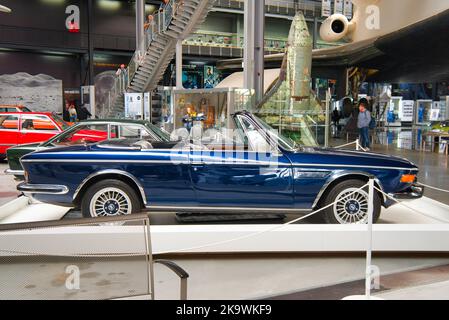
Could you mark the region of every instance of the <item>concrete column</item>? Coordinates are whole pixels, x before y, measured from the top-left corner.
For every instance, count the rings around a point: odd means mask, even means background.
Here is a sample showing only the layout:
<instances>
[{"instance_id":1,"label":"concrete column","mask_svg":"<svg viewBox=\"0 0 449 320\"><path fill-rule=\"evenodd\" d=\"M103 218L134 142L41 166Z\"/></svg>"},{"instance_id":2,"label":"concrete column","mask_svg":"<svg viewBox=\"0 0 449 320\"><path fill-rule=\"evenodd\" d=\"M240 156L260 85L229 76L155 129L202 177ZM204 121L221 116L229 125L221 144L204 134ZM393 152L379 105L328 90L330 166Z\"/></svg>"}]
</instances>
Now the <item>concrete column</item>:
<instances>
[{"instance_id":1,"label":"concrete column","mask_svg":"<svg viewBox=\"0 0 449 320\"><path fill-rule=\"evenodd\" d=\"M176 85L177 89L183 89L182 78L183 55L182 46L182 40L178 40L177 44L176 45Z\"/></svg>"},{"instance_id":2,"label":"concrete column","mask_svg":"<svg viewBox=\"0 0 449 320\"><path fill-rule=\"evenodd\" d=\"M94 85L94 54L93 39L92 35L93 23L93 13L92 0L88 0L87 4L88 12L88 71L89 79L88 84L90 85Z\"/></svg>"},{"instance_id":3,"label":"concrete column","mask_svg":"<svg viewBox=\"0 0 449 320\"><path fill-rule=\"evenodd\" d=\"M265 43L264 39L265 31L265 0L255 0L255 43L254 53L255 57L254 62L255 67L254 70L254 83L256 102L257 103L261 101L263 97L264 93L264 47Z\"/></svg>"},{"instance_id":4,"label":"concrete column","mask_svg":"<svg viewBox=\"0 0 449 320\"><path fill-rule=\"evenodd\" d=\"M315 49L317 48L318 34L319 34L318 29L318 18L316 17L314 17L314 21L313 36L313 49Z\"/></svg>"},{"instance_id":5,"label":"concrete column","mask_svg":"<svg viewBox=\"0 0 449 320\"><path fill-rule=\"evenodd\" d=\"M244 70L244 89L254 89L254 83L253 79L254 69L254 26L255 4L255 0L245 0L244 3L244 60L243 64Z\"/></svg>"},{"instance_id":6,"label":"concrete column","mask_svg":"<svg viewBox=\"0 0 449 320\"><path fill-rule=\"evenodd\" d=\"M145 5L145 1L143 0L136 0L136 51L139 51L143 54L145 50L144 45L145 34L144 33L144 25Z\"/></svg>"},{"instance_id":7,"label":"concrete column","mask_svg":"<svg viewBox=\"0 0 449 320\"><path fill-rule=\"evenodd\" d=\"M265 0L245 0L244 19L244 89L255 89L256 103L260 101L263 95L264 69L264 42L265 20Z\"/></svg>"}]
</instances>

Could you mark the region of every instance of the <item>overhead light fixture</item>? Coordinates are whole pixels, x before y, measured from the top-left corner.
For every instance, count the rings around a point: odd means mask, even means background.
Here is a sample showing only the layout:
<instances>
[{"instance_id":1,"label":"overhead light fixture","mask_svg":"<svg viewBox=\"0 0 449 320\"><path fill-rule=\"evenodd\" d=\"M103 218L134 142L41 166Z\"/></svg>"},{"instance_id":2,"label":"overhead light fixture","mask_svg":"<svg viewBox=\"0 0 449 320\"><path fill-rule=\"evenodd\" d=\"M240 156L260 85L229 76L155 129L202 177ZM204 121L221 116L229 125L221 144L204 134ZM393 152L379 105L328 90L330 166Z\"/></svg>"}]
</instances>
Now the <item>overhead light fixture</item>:
<instances>
[{"instance_id":1,"label":"overhead light fixture","mask_svg":"<svg viewBox=\"0 0 449 320\"><path fill-rule=\"evenodd\" d=\"M11 13L12 11L11 9L5 6L0 5L0 12Z\"/></svg>"},{"instance_id":2,"label":"overhead light fixture","mask_svg":"<svg viewBox=\"0 0 449 320\"><path fill-rule=\"evenodd\" d=\"M42 0L40 1L44 3L44 4L51 5L61 5L65 3L67 1L65 0Z\"/></svg>"},{"instance_id":3,"label":"overhead light fixture","mask_svg":"<svg viewBox=\"0 0 449 320\"><path fill-rule=\"evenodd\" d=\"M121 8L121 2L116 0L101 0L98 2L98 6L102 9L107 10L117 10Z\"/></svg>"}]
</instances>

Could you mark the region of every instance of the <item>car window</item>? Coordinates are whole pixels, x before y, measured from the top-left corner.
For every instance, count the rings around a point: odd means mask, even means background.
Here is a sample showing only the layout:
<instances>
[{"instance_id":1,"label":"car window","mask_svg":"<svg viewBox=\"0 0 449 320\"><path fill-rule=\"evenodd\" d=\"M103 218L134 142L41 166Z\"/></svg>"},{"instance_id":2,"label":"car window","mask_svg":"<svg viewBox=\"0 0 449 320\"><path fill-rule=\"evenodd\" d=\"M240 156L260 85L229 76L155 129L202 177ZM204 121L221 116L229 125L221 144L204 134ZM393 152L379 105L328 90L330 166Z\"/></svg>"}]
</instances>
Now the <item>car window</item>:
<instances>
[{"instance_id":1,"label":"car window","mask_svg":"<svg viewBox=\"0 0 449 320\"><path fill-rule=\"evenodd\" d=\"M68 129L70 126L64 121L62 117L61 117L57 114L53 112L52 115L54 121L64 130Z\"/></svg>"},{"instance_id":2,"label":"car window","mask_svg":"<svg viewBox=\"0 0 449 320\"><path fill-rule=\"evenodd\" d=\"M5 130L16 130L18 129L18 125L19 119L18 115L0 115L0 129Z\"/></svg>"},{"instance_id":3,"label":"car window","mask_svg":"<svg viewBox=\"0 0 449 320\"><path fill-rule=\"evenodd\" d=\"M21 127L22 131L59 131L55 124L46 116L42 115L23 115L21 121Z\"/></svg>"},{"instance_id":4,"label":"car window","mask_svg":"<svg viewBox=\"0 0 449 320\"><path fill-rule=\"evenodd\" d=\"M252 151L263 152L268 152L271 150L270 146L263 135L255 128L253 124L246 119L242 117L239 117L240 123L247 139L249 147L250 147Z\"/></svg>"},{"instance_id":5,"label":"car window","mask_svg":"<svg viewBox=\"0 0 449 320\"><path fill-rule=\"evenodd\" d=\"M145 127L138 125L129 125L123 124L125 125L112 125L111 128L111 138L120 139L126 138L127 139L142 139L140 138L150 139L154 140L153 136L151 135Z\"/></svg>"},{"instance_id":6,"label":"car window","mask_svg":"<svg viewBox=\"0 0 449 320\"><path fill-rule=\"evenodd\" d=\"M62 146L79 144L100 142L108 139L108 128L107 124L84 124L82 125L78 125L67 130L59 134L44 144L45 147L50 145L57 146Z\"/></svg>"},{"instance_id":7,"label":"car window","mask_svg":"<svg viewBox=\"0 0 449 320\"><path fill-rule=\"evenodd\" d=\"M22 112L32 112L29 108L25 107L23 107L21 108Z\"/></svg>"}]
</instances>

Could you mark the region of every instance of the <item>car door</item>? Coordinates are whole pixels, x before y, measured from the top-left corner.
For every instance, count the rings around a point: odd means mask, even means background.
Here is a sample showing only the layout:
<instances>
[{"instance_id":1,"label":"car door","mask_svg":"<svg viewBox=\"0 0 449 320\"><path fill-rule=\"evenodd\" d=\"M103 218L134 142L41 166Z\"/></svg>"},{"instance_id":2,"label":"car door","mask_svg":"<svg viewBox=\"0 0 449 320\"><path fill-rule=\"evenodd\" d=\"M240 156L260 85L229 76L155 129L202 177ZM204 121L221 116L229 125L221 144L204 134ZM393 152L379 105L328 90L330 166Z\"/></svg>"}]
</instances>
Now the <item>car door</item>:
<instances>
[{"instance_id":1,"label":"car door","mask_svg":"<svg viewBox=\"0 0 449 320\"><path fill-rule=\"evenodd\" d=\"M191 150L189 159L192 183L200 207L222 207L239 209L243 208L264 209L293 209L293 179L291 161L276 148L271 148L266 139L254 126L250 119L242 116L236 119L239 128L235 131L237 135L242 135L243 139L240 145L236 142L230 151L229 145L221 149L211 148L200 150Z\"/></svg>"},{"instance_id":2,"label":"car door","mask_svg":"<svg viewBox=\"0 0 449 320\"><path fill-rule=\"evenodd\" d=\"M16 146L19 142L19 116L16 114L0 114L0 154L3 155L5 154L7 149L11 147Z\"/></svg>"},{"instance_id":3,"label":"car door","mask_svg":"<svg viewBox=\"0 0 449 320\"><path fill-rule=\"evenodd\" d=\"M23 114L21 116L20 127L19 144L24 144L38 142L42 142L46 141L54 136L60 132L59 128L56 125L48 116L44 115L39 115Z\"/></svg>"}]
</instances>

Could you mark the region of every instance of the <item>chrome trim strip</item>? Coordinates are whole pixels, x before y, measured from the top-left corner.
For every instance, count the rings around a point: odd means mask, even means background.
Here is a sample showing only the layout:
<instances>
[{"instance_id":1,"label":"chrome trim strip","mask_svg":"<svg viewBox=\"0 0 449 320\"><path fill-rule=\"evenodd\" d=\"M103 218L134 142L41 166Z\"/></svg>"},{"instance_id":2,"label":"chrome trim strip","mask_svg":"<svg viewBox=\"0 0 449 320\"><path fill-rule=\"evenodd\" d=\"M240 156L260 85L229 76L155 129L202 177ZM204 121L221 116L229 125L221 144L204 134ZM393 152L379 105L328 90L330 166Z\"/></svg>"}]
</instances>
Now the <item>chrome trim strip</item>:
<instances>
[{"instance_id":1,"label":"chrome trim strip","mask_svg":"<svg viewBox=\"0 0 449 320\"><path fill-rule=\"evenodd\" d=\"M45 194L64 195L68 193L69 191L68 187L63 185L40 184L32 184L22 183L17 186L17 190L18 190L25 193L38 194Z\"/></svg>"},{"instance_id":2,"label":"chrome trim strip","mask_svg":"<svg viewBox=\"0 0 449 320\"><path fill-rule=\"evenodd\" d=\"M105 160L83 159L38 159L26 159L21 161L26 163L35 162L42 162L77 163L145 163L178 164L184 162L175 160L171 161L167 160ZM350 168L380 169L389 170L417 171L420 169L414 168L396 167L374 166L352 165L330 164L313 164L309 163L307 164L293 164L293 168L309 167L313 167ZM221 165L225 164L232 165L230 164L247 165L270 165L276 164L279 166L292 166L288 163L282 164L275 162L277 161L270 162L266 162L268 161L253 163L243 162L235 162L231 161L227 162L218 162L205 162L206 165L221 164Z\"/></svg>"},{"instance_id":3,"label":"chrome trim strip","mask_svg":"<svg viewBox=\"0 0 449 320\"><path fill-rule=\"evenodd\" d=\"M93 178L101 175L112 174L122 175L132 179L138 188L141 194L141 195L144 205L148 204L147 203L146 195L143 187L137 178L136 178L132 175L124 171L119 170L107 169L92 174L85 178L77 188L73 196L73 200L75 200L78 194L86 183Z\"/></svg>"},{"instance_id":4,"label":"chrome trim strip","mask_svg":"<svg viewBox=\"0 0 449 320\"><path fill-rule=\"evenodd\" d=\"M317 164L307 163L305 164L293 164L293 168L300 167L332 167L351 168L355 168L376 169L396 170L400 170L418 171L420 170L416 168L396 167L376 166L355 165L331 164Z\"/></svg>"},{"instance_id":5,"label":"chrome trim strip","mask_svg":"<svg viewBox=\"0 0 449 320\"><path fill-rule=\"evenodd\" d=\"M22 176L24 175L24 170L17 170L7 169L3 172L7 175L11 175Z\"/></svg>"},{"instance_id":6,"label":"chrome trim strip","mask_svg":"<svg viewBox=\"0 0 449 320\"><path fill-rule=\"evenodd\" d=\"M373 175L371 175L365 172L353 171L345 171L347 172L343 172L332 174L331 176L323 186L315 199L314 204L313 202L312 208L316 208L316 207L321 199L322 196L325 192L331 183L340 178L351 175L362 175L368 178ZM384 189L383 186L379 179L375 177L375 182L383 192ZM386 196L384 195L383 194L384 202L386 201Z\"/></svg>"},{"instance_id":7,"label":"chrome trim strip","mask_svg":"<svg viewBox=\"0 0 449 320\"><path fill-rule=\"evenodd\" d=\"M193 164L186 160L176 160L176 159L172 161L168 160L101 160L79 159L80 160L72 159L60 159L62 160L54 159L32 159L28 160L22 160L22 162L27 163L130 163L153 164L170 164L174 165L185 164ZM234 162L230 161L226 162L218 162L204 162L203 165L241 165L264 166L288 167L292 167L289 163L284 164L280 164L274 161L272 162Z\"/></svg>"},{"instance_id":8,"label":"chrome trim strip","mask_svg":"<svg viewBox=\"0 0 449 320\"><path fill-rule=\"evenodd\" d=\"M176 206L157 206L147 205L146 207L147 209L160 210L166 211L169 210L175 211L179 210L180 211L186 211L194 210L200 212L203 210L206 211L211 211L240 212L246 212L250 211L263 212L290 212L288 213L310 212L310 209L301 209L279 208L267 208L245 207L219 207L199 206L185 207L187 206L182 207Z\"/></svg>"}]
</instances>

